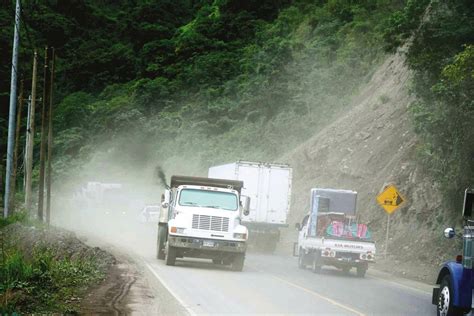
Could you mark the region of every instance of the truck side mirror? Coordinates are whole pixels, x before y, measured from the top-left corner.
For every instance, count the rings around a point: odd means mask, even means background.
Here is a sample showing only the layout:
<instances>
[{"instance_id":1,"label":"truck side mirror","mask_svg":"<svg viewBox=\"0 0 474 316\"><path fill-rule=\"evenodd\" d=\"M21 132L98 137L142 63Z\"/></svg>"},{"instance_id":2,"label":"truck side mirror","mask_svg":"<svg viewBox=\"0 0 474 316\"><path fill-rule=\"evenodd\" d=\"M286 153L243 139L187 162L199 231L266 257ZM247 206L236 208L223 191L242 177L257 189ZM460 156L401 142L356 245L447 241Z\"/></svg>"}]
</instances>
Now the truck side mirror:
<instances>
[{"instance_id":1,"label":"truck side mirror","mask_svg":"<svg viewBox=\"0 0 474 316\"><path fill-rule=\"evenodd\" d=\"M444 236L449 239L452 239L455 235L455 230L452 228L446 228L444 231Z\"/></svg>"},{"instance_id":2,"label":"truck side mirror","mask_svg":"<svg viewBox=\"0 0 474 316\"><path fill-rule=\"evenodd\" d=\"M296 224L295 222L295 227L297 230L301 230L301 226L299 222L297 222Z\"/></svg>"},{"instance_id":3,"label":"truck side mirror","mask_svg":"<svg viewBox=\"0 0 474 316\"><path fill-rule=\"evenodd\" d=\"M246 216L249 215L250 211L250 197L242 195L240 203L241 202L243 214Z\"/></svg>"},{"instance_id":4,"label":"truck side mirror","mask_svg":"<svg viewBox=\"0 0 474 316\"><path fill-rule=\"evenodd\" d=\"M472 189L466 189L465 192L463 207L463 217L466 219L471 218L474 214L473 215L474 205L474 190Z\"/></svg>"}]
</instances>

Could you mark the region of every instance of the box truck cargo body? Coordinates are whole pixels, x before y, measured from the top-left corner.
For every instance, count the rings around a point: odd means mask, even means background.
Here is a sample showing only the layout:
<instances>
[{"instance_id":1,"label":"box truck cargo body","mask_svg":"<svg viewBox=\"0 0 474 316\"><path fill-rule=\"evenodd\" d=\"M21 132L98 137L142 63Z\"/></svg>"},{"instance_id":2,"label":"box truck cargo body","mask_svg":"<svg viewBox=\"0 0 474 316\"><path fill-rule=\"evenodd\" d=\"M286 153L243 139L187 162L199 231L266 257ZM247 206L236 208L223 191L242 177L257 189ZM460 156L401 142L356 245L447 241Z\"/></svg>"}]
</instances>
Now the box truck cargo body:
<instances>
[{"instance_id":1,"label":"box truck cargo body","mask_svg":"<svg viewBox=\"0 0 474 316\"><path fill-rule=\"evenodd\" d=\"M290 204L292 177L292 170L288 165L271 163L242 161L216 166L209 168L208 177L232 180L239 180L244 182L244 186L241 194L250 197L250 211L248 215L242 217L242 223L249 228L251 242L261 249L269 250L273 251L279 239L279 227L286 227Z\"/></svg>"}]
</instances>

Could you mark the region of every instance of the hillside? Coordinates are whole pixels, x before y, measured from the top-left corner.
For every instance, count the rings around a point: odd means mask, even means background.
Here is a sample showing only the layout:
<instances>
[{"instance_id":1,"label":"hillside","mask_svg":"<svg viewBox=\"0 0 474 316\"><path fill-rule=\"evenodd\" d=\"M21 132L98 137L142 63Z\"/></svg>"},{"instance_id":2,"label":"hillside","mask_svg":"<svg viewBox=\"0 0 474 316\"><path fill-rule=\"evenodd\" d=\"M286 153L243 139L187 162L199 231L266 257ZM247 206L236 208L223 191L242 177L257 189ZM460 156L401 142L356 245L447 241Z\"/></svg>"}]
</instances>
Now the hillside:
<instances>
[{"instance_id":1,"label":"hillside","mask_svg":"<svg viewBox=\"0 0 474 316\"><path fill-rule=\"evenodd\" d=\"M435 263L456 247L440 240L440 228L460 223L459 208L464 188L474 184L474 151L472 121L474 117L474 3L469 0L454 0L278 1L233 0L165 1L100 1L80 0L70 2L24 1L19 70L29 86L33 48L40 48L40 61L46 44L56 47L58 56L54 103L53 191L58 205L62 194L69 194L88 181L129 182L151 202L156 202L158 187L154 171L160 165L169 177L172 173L205 175L208 166L237 160L288 161L295 169L295 184L291 218L292 224L304 215L310 187L332 186L359 190L359 207L363 219L373 227L379 248L383 249L386 217L373 199L386 183L396 183L409 202L392 217L392 255L404 261ZM0 8L0 56L11 56L13 5L11 1ZM8 63L2 63L0 70L0 102L7 105L10 71ZM0 157L5 158L7 106L1 106L0 115ZM35 136L34 182L37 186L39 161L38 147L40 133ZM283 248L288 249L294 238L294 231L287 231ZM25 124L23 120L20 141L25 142ZM24 198L21 189L16 196L20 206ZM23 171L19 169L18 188L23 182Z\"/></svg>"},{"instance_id":2,"label":"hillside","mask_svg":"<svg viewBox=\"0 0 474 316\"><path fill-rule=\"evenodd\" d=\"M380 268L384 269L387 265L397 272L404 272L415 278L430 282L438 265L449 256L454 256L455 244L451 241L445 242L442 237L442 232L445 226L454 225L458 222L447 215L446 204L442 200L443 195L439 185L416 159L416 151L420 141L414 132L413 124L408 108L413 99L409 92L409 83L414 74L407 68L404 52L389 56L373 75L370 81L353 100L347 111L293 151L282 157L282 161L288 161L294 169L293 195L290 228L308 212L310 189L314 187L324 187L350 189L358 191L358 211L362 222L366 223L373 229L380 261ZM388 183L395 184L407 200L403 207L391 216L389 251L389 260L382 260L385 247L386 214L376 202L375 198ZM290 229L285 232L282 246L288 250L296 239L296 232ZM394 261L398 267L393 267Z\"/></svg>"}]
</instances>

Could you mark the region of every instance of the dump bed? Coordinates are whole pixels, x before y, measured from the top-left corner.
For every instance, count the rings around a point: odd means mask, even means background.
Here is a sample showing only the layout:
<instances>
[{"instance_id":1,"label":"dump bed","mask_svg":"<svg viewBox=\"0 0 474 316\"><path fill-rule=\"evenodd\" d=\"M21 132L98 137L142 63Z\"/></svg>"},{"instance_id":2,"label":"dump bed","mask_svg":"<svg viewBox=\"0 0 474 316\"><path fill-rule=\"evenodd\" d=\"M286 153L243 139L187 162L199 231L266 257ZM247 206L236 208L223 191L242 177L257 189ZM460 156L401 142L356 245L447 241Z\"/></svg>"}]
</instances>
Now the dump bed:
<instances>
[{"instance_id":1,"label":"dump bed","mask_svg":"<svg viewBox=\"0 0 474 316\"><path fill-rule=\"evenodd\" d=\"M171 182L170 187L175 188L181 185L193 185L202 186L223 188L237 190L240 195L243 185L243 181L230 180L211 178L199 177L183 176L179 176L175 175L171 177Z\"/></svg>"}]
</instances>

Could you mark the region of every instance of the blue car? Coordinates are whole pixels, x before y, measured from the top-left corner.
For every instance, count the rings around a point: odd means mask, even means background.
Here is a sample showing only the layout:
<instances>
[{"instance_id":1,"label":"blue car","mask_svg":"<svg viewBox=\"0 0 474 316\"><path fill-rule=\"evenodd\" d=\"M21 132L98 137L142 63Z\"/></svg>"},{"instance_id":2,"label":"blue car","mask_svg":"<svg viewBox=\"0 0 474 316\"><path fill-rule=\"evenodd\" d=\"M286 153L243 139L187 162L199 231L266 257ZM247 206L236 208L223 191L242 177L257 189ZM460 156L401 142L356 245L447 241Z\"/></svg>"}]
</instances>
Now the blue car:
<instances>
[{"instance_id":1,"label":"blue car","mask_svg":"<svg viewBox=\"0 0 474 316\"><path fill-rule=\"evenodd\" d=\"M444 263L441 268L436 281L439 286L433 289L432 303L437 306L437 315L446 316L454 316L468 314L472 309L472 301L474 285L473 259L474 253L474 220L472 220L474 201L474 190L467 189L465 193L463 212L464 226L464 231L462 235L463 241L463 254L456 257L456 261L449 261ZM444 233L446 238L454 238L456 234L453 228L447 228Z\"/></svg>"}]
</instances>

